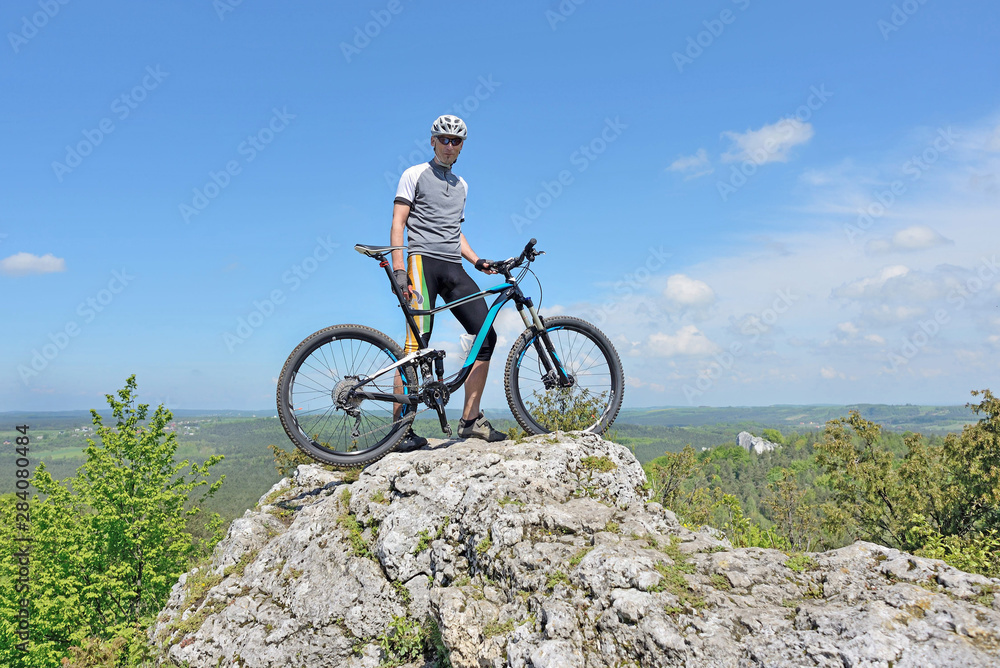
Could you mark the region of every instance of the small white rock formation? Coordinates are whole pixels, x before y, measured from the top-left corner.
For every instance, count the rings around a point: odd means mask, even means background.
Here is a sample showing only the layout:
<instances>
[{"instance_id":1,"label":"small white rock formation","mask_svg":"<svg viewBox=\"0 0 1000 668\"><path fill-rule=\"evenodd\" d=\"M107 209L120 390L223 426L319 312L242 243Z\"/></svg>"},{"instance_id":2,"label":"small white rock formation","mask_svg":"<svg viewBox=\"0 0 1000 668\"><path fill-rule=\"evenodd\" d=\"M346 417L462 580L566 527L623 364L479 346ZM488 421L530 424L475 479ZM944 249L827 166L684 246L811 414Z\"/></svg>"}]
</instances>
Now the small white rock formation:
<instances>
[{"instance_id":1,"label":"small white rock formation","mask_svg":"<svg viewBox=\"0 0 1000 668\"><path fill-rule=\"evenodd\" d=\"M749 452L752 451L759 455L765 452L772 451L782 446L760 437L754 436L745 431L741 431L737 436L736 441L737 445L743 448Z\"/></svg>"},{"instance_id":2,"label":"small white rock formation","mask_svg":"<svg viewBox=\"0 0 1000 668\"><path fill-rule=\"evenodd\" d=\"M726 541L682 527L671 511L648 501L643 469L627 449L591 434L557 434L495 444L455 441L407 454L393 453L364 470L355 482L317 466L301 466L232 525L208 566L181 577L149 635L168 653L168 666L258 668L341 667L369 668L400 663L390 652L406 646L404 628L433 622L440 635L425 656L408 657L407 668L430 668L445 653L454 667L539 668L822 666L998 666L1000 656L1000 581L964 573L943 563L864 542L828 552L793 556L765 548L733 549Z\"/></svg>"}]
</instances>

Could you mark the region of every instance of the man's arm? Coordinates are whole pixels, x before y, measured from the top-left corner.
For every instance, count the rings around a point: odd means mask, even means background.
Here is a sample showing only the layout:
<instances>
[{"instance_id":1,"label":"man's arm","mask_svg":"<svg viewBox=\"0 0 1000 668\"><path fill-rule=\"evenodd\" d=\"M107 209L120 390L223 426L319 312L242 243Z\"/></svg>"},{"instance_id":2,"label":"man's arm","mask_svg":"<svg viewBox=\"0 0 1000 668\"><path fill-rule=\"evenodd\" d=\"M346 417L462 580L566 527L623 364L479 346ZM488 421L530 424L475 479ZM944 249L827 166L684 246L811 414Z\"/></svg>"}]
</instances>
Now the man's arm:
<instances>
[{"instance_id":1,"label":"man's arm","mask_svg":"<svg viewBox=\"0 0 1000 668\"><path fill-rule=\"evenodd\" d=\"M471 247L466 238L464 233L460 233L461 251L463 258L475 265L480 258ZM493 274L498 273L489 268L491 263L487 260L483 270L486 274Z\"/></svg>"},{"instance_id":2,"label":"man's arm","mask_svg":"<svg viewBox=\"0 0 1000 668\"><path fill-rule=\"evenodd\" d=\"M474 264L480 258L471 247L466 238L464 233L460 233L461 253L465 259Z\"/></svg>"},{"instance_id":3,"label":"man's arm","mask_svg":"<svg viewBox=\"0 0 1000 668\"><path fill-rule=\"evenodd\" d=\"M405 225L411 209L410 205L398 203L394 204L390 236L390 246L404 246L404 235ZM404 254L402 250L394 250L392 253L392 266L394 270L406 270Z\"/></svg>"}]
</instances>

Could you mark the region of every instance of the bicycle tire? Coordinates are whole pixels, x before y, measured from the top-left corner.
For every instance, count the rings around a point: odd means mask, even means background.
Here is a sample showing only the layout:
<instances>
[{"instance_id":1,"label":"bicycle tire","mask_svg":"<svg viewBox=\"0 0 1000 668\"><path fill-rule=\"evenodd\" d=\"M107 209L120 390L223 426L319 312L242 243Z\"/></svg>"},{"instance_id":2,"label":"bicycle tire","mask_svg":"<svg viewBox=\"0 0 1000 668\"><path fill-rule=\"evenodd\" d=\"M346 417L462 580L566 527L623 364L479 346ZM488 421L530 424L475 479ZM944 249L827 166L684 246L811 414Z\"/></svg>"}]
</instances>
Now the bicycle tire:
<instances>
[{"instance_id":1,"label":"bicycle tire","mask_svg":"<svg viewBox=\"0 0 1000 668\"><path fill-rule=\"evenodd\" d=\"M300 343L287 358L279 377L277 391L278 414L286 433L299 450L317 461L340 468L355 468L365 466L385 456L403 438L414 418L414 412L405 410L399 420L393 420L392 402L360 401L356 406L361 424L336 403L335 395L356 382L345 377L362 378L400 359L404 353L398 344L382 332L362 325L337 325L315 332ZM365 387L377 392L392 393L394 374L389 373ZM416 391L415 373L409 367L400 374L406 394ZM351 433L360 429L359 437Z\"/></svg>"},{"instance_id":2,"label":"bicycle tire","mask_svg":"<svg viewBox=\"0 0 1000 668\"><path fill-rule=\"evenodd\" d=\"M505 372L505 385L508 404L519 425L529 434L542 434L557 430L570 431L578 430L601 434L610 427L620 411L624 392L624 377L622 365L613 344L596 326L577 318L560 316L543 319L543 324L566 371L574 377L574 385L569 389L545 388L543 378L545 371L537 347L543 344L532 328L525 330L514 344L508 356Z\"/></svg>"}]
</instances>

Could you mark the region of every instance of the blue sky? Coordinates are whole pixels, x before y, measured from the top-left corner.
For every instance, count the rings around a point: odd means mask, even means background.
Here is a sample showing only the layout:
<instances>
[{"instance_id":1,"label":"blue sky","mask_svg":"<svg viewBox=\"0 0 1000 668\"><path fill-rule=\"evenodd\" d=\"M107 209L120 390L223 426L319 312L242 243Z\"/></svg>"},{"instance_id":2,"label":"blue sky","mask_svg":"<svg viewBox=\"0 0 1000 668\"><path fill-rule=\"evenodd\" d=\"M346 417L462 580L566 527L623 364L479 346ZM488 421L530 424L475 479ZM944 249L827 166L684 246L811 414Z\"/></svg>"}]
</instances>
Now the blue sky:
<instances>
[{"instance_id":1,"label":"blue sky","mask_svg":"<svg viewBox=\"0 0 1000 668\"><path fill-rule=\"evenodd\" d=\"M543 313L576 315L596 322L617 345L627 373L626 406L846 403L963 403L997 378L1000 343L1000 93L1000 13L992 1L794 3L789 1L429 3L411 1L258 3L227 0L178 3L14 0L0 7L3 150L0 154L0 293L5 316L0 353L0 411L92 408L136 372L142 400L178 408L268 409L284 357L309 333L336 323L365 323L401 338L399 315L378 266L352 250L354 243L387 244L395 182L404 167L429 158L429 123L441 113L457 113L469 124L469 139L455 170L470 183L465 234L482 257L512 256L533 235L547 253L536 266L544 288ZM521 326L512 310L497 323L501 340L483 405L503 406L502 363ZM460 332L452 319L441 317L434 338L454 352Z\"/></svg>"}]
</instances>

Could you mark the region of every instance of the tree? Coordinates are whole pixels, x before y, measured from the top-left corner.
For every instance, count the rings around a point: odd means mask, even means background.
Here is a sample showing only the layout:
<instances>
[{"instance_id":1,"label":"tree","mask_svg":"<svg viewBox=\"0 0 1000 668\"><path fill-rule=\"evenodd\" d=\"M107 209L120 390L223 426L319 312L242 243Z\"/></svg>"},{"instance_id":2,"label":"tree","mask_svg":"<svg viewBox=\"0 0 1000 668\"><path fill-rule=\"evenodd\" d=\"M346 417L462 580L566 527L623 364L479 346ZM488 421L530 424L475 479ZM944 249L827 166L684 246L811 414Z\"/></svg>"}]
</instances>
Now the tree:
<instances>
[{"instance_id":1,"label":"tree","mask_svg":"<svg viewBox=\"0 0 1000 668\"><path fill-rule=\"evenodd\" d=\"M647 476L651 483L653 491L653 497L668 508L672 508L677 500L683 482L692 476L697 467L697 457L695 451L690 445L686 445L680 453L666 453L650 462L647 466Z\"/></svg>"},{"instance_id":2,"label":"tree","mask_svg":"<svg viewBox=\"0 0 1000 668\"><path fill-rule=\"evenodd\" d=\"M1000 402L989 390L973 391L973 396L983 395L982 402L967 405L981 419L963 429L962 434L949 434L940 447L929 447L918 434L904 436L905 454L899 457L880 442L880 427L861 418L857 412L828 423L825 442L817 445L817 461L829 475L829 484L835 493L834 502L826 508L828 524L846 526L858 537L926 555L940 557L962 568L993 574L999 570L996 548L1000 541Z\"/></svg>"},{"instance_id":3,"label":"tree","mask_svg":"<svg viewBox=\"0 0 1000 668\"><path fill-rule=\"evenodd\" d=\"M810 551L821 541L820 520L815 505L810 502L811 490L802 489L799 485L794 471L782 468L780 479L768 484L769 494L764 500L764 504L771 512L771 516L780 534L786 537L792 548L804 551Z\"/></svg>"},{"instance_id":4,"label":"tree","mask_svg":"<svg viewBox=\"0 0 1000 668\"><path fill-rule=\"evenodd\" d=\"M7 642L11 609L0 610L0 664L14 666L27 659L30 666L57 666L69 649L88 639L101 641L137 635L142 625L161 609L175 580L189 568L191 560L208 552L220 537L216 531L210 540L200 543L192 537L188 526L201 512L198 504L217 491L224 479L209 484L210 469L223 458L215 455L202 464L174 461L178 444L174 433L165 431L173 415L161 405L150 417L147 404L136 405L136 382L133 374L116 396L105 395L117 423L109 427L95 410L90 411L98 440L88 439L87 460L74 477L57 482L40 463L31 482L38 494L32 502L32 532L31 585L32 623L30 649L27 658ZM12 537L5 531L0 543L9 543ZM12 575L0 572L0 583ZM204 488L200 497L192 498L198 488ZM0 606L8 607L10 599L6 596Z\"/></svg>"}]
</instances>

